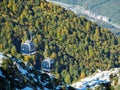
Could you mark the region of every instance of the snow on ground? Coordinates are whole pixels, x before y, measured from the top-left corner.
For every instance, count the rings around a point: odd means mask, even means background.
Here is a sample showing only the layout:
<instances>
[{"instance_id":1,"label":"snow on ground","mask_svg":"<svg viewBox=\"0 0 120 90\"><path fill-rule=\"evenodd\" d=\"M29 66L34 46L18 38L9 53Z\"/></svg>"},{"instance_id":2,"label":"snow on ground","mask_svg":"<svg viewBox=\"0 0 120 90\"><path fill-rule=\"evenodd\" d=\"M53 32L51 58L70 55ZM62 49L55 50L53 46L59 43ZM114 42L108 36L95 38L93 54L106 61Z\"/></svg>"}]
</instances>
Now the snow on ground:
<instances>
[{"instance_id":1,"label":"snow on ground","mask_svg":"<svg viewBox=\"0 0 120 90\"><path fill-rule=\"evenodd\" d=\"M57 85L56 90L60 90L60 86L58 86Z\"/></svg>"},{"instance_id":2,"label":"snow on ground","mask_svg":"<svg viewBox=\"0 0 120 90\"><path fill-rule=\"evenodd\" d=\"M44 90L49 90L49 89L45 87Z\"/></svg>"},{"instance_id":3,"label":"snow on ground","mask_svg":"<svg viewBox=\"0 0 120 90\"><path fill-rule=\"evenodd\" d=\"M4 78L6 77L3 75L1 69L0 72L0 76Z\"/></svg>"},{"instance_id":4,"label":"snow on ground","mask_svg":"<svg viewBox=\"0 0 120 90\"><path fill-rule=\"evenodd\" d=\"M52 80L55 76L52 74L51 73L47 73Z\"/></svg>"},{"instance_id":5,"label":"snow on ground","mask_svg":"<svg viewBox=\"0 0 120 90\"><path fill-rule=\"evenodd\" d=\"M37 90L41 90L38 86L37 89Z\"/></svg>"},{"instance_id":6,"label":"snow on ground","mask_svg":"<svg viewBox=\"0 0 120 90\"><path fill-rule=\"evenodd\" d=\"M113 69L112 69L108 71L100 71L94 75L90 76L91 77L87 77L78 82L75 83L70 86L72 86L79 90L87 90L88 85L91 89L92 88L102 83L107 83L111 82L110 79L110 75L113 74L118 74L116 73L120 72L120 68L115 68Z\"/></svg>"},{"instance_id":7,"label":"snow on ground","mask_svg":"<svg viewBox=\"0 0 120 90\"><path fill-rule=\"evenodd\" d=\"M22 74L24 74L28 73L27 70L23 69L22 66L21 67L18 63L17 66L17 67Z\"/></svg>"},{"instance_id":8,"label":"snow on ground","mask_svg":"<svg viewBox=\"0 0 120 90\"><path fill-rule=\"evenodd\" d=\"M45 86L50 83L46 81L45 82L41 82L43 86Z\"/></svg>"},{"instance_id":9,"label":"snow on ground","mask_svg":"<svg viewBox=\"0 0 120 90\"><path fill-rule=\"evenodd\" d=\"M2 59L4 57L2 53L0 53L0 65L1 67Z\"/></svg>"},{"instance_id":10,"label":"snow on ground","mask_svg":"<svg viewBox=\"0 0 120 90\"><path fill-rule=\"evenodd\" d=\"M21 90L33 90L33 89L29 87L25 87L25 88Z\"/></svg>"},{"instance_id":11,"label":"snow on ground","mask_svg":"<svg viewBox=\"0 0 120 90\"><path fill-rule=\"evenodd\" d=\"M19 60L15 58L11 58L11 60L12 60L14 65L17 66L18 70L22 73L27 80L36 82L38 81L36 78L34 73L31 73L24 68L26 66L22 65L21 66L22 60ZM41 76L38 76L39 81L41 82L44 88L44 90L50 90L44 86L46 86L46 85L50 83L50 82L47 81L47 80L43 82L43 81L40 80L42 79ZM54 76L50 73L47 73L43 71L40 71L40 75L41 73L45 73L49 75L52 80ZM1 52L0 54L0 65L2 62L2 58L5 57ZM33 89L29 87L26 87L21 90L33 90ZM1 69L0 72L0 77L4 77L5 78L4 74L3 76ZM32 70L34 68L31 66L30 65L29 70ZM15 78L16 81L19 81L18 78ZM37 89L37 90L41 90L38 86ZM32 80L30 80L29 76L30 77L32 77ZM17 87L16 90L18 90ZM11 75L10 77L12 77ZM26 62L26 64L27 64L27 63ZM24 66L24 67L23 68L23 66Z\"/></svg>"}]
</instances>

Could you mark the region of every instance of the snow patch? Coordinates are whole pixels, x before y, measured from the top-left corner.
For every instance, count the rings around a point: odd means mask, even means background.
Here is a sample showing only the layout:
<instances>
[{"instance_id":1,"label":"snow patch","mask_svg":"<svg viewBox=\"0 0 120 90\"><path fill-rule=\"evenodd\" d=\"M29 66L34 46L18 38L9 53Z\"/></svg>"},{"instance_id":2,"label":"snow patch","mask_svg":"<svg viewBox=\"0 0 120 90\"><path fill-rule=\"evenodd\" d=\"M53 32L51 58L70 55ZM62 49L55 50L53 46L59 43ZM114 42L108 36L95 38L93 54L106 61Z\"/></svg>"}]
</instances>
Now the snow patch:
<instances>
[{"instance_id":1,"label":"snow patch","mask_svg":"<svg viewBox=\"0 0 120 90\"><path fill-rule=\"evenodd\" d=\"M23 69L18 63L17 66L17 67L22 74L24 74L28 73L27 70Z\"/></svg>"},{"instance_id":2,"label":"snow patch","mask_svg":"<svg viewBox=\"0 0 120 90\"><path fill-rule=\"evenodd\" d=\"M37 90L41 90L38 86L37 89Z\"/></svg>"},{"instance_id":3,"label":"snow patch","mask_svg":"<svg viewBox=\"0 0 120 90\"><path fill-rule=\"evenodd\" d=\"M3 75L1 69L0 72L0 76L4 78L6 77Z\"/></svg>"},{"instance_id":4,"label":"snow patch","mask_svg":"<svg viewBox=\"0 0 120 90\"><path fill-rule=\"evenodd\" d=\"M85 78L80 81L75 83L70 86L72 86L79 90L79 89L82 90L87 90L88 86L91 88L93 88L102 83L106 84L104 83L110 83L111 82L110 77L111 74L118 74L116 73L120 72L120 68L114 68L114 70L104 71L100 71L99 69L99 72L92 76L88 77Z\"/></svg>"},{"instance_id":5,"label":"snow patch","mask_svg":"<svg viewBox=\"0 0 120 90\"><path fill-rule=\"evenodd\" d=\"M44 90L51 90L49 89L45 87Z\"/></svg>"},{"instance_id":6,"label":"snow patch","mask_svg":"<svg viewBox=\"0 0 120 90\"><path fill-rule=\"evenodd\" d=\"M0 68L2 63L2 58L4 57L2 53L0 51Z\"/></svg>"},{"instance_id":7,"label":"snow patch","mask_svg":"<svg viewBox=\"0 0 120 90\"><path fill-rule=\"evenodd\" d=\"M33 90L33 89L29 87L25 87L25 88L21 90Z\"/></svg>"}]
</instances>

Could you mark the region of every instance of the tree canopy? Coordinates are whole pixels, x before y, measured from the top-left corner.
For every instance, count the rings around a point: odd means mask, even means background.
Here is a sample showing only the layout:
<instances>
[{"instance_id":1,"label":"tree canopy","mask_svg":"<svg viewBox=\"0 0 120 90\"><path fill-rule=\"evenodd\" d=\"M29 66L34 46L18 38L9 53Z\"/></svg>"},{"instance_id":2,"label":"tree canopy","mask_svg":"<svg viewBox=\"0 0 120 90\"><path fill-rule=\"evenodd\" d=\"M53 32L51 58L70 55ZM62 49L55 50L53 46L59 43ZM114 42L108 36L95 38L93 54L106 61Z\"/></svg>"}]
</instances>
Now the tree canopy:
<instances>
[{"instance_id":1,"label":"tree canopy","mask_svg":"<svg viewBox=\"0 0 120 90\"><path fill-rule=\"evenodd\" d=\"M58 74L58 73L62 76L67 83L71 83L81 77L82 79L86 75L90 74L96 71L96 69L100 69L102 70L109 69L113 67L117 67L120 66L120 37L113 35L110 31L105 28L103 28L92 22L88 20L82 16L78 17L71 11L68 11L61 7L47 2L43 0L7 0L4 0L0 1L0 10L1 8L0 15L0 51L6 54L10 54L19 59L32 62L32 64L36 69L40 69L40 63L41 63L44 58L49 57L54 58L55 61L54 74ZM21 43L28 39L28 34L31 30L33 34L33 39L32 39L35 44L36 50L36 54L33 55L29 57L25 56L20 53L20 49Z\"/></svg>"}]
</instances>

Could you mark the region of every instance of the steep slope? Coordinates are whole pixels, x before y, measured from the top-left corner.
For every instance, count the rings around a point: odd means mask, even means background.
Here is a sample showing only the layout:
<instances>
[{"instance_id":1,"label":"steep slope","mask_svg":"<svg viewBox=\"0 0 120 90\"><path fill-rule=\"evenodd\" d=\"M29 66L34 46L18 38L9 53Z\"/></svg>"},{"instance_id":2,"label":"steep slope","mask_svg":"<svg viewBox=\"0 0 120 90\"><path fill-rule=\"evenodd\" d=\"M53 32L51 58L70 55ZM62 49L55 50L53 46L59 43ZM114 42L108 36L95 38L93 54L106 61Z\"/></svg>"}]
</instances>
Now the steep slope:
<instances>
[{"instance_id":1,"label":"steep slope","mask_svg":"<svg viewBox=\"0 0 120 90\"><path fill-rule=\"evenodd\" d=\"M120 38L112 34L108 29L100 27L100 26L92 22L81 16L82 17L77 17L72 11L66 10L65 9L51 3L49 3L43 0L38 0L34 1L32 0L28 0L23 2L23 0L16 1L12 0L15 2L5 1L0 1L0 10L1 8L0 16L1 14L0 21L0 51L4 53L5 54L9 54L18 59L31 63L34 68L40 70L42 60L47 57L53 58L55 61L54 69L53 72L55 75L59 74L63 80L67 83L71 83L81 78L82 72L84 76L84 77L95 72L96 70L97 69L104 70L120 66ZM20 51L20 47L22 42L23 43L28 39L30 30L33 34L32 37L33 35L32 41L34 42L36 49L36 53L33 55L23 55Z\"/></svg>"},{"instance_id":2,"label":"steep slope","mask_svg":"<svg viewBox=\"0 0 120 90\"><path fill-rule=\"evenodd\" d=\"M60 90L65 89L65 88L69 90L70 89L75 89L69 86L65 87L66 86L65 84L50 73L48 73L38 70L36 70L26 62L26 65L20 60L14 58L10 58L6 57L1 54L0 57L5 57L1 59L0 58L1 63L0 64L0 89L3 90L22 90L20 89L25 90Z\"/></svg>"},{"instance_id":3,"label":"steep slope","mask_svg":"<svg viewBox=\"0 0 120 90\"><path fill-rule=\"evenodd\" d=\"M81 90L96 89L94 90L98 89L99 89L99 90L104 88L106 90L111 90L111 89L115 90L119 90L120 84L120 68L114 68L108 71L102 71L98 70L97 72L90 76L80 80L80 81L77 82L71 85L74 86L77 90Z\"/></svg>"},{"instance_id":4,"label":"steep slope","mask_svg":"<svg viewBox=\"0 0 120 90\"><path fill-rule=\"evenodd\" d=\"M58 79L50 73L47 73L43 71L37 70L36 70L26 62L23 63L22 61L17 59L13 58L10 59L9 57L5 56L1 53L0 54L0 89L3 90L37 90L80 90L97 89L103 89L103 88L107 90L109 89L109 90L113 89L114 90L119 90L120 84L120 68L110 69L112 70L106 71L101 71L99 70L92 75L81 80L75 83L70 86L71 85L64 85L66 84L62 82L60 78ZM25 63L27 64L24 64Z\"/></svg>"}]
</instances>

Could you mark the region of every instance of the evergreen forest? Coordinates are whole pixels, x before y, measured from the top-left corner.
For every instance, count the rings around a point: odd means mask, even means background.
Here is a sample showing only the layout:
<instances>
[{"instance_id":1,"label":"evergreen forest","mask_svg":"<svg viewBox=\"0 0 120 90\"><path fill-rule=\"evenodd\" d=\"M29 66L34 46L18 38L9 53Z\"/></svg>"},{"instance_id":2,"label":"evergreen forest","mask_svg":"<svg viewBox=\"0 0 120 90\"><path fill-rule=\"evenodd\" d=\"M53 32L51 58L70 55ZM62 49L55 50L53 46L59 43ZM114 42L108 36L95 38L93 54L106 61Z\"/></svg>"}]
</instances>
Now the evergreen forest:
<instances>
[{"instance_id":1,"label":"evergreen forest","mask_svg":"<svg viewBox=\"0 0 120 90\"><path fill-rule=\"evenodd\" d=\"M29 63L29 64L33 66L37 69L41 69L41 63L43 59L49 57L55 60L54 71L53 69L52 73L57 76L60 76L62 80L69 84L70 84L93 73L98 69L103 70L108 70L111 68L120 66L120 37L116 36L109 31L108 29L101 27L93 22L88 20L84 17L83 16L77 17L72 11L66 10L65 9L51 3L49 3L44 0L0 0L0 52L4 52L2 53L7 54L13 55L12 56ZM33 55L23 55L20 50L22 42L23 43L29 39L29 32L32 32L32 41L34 42L36 49L36 53Z\"/></svg>"}]
</instances>

